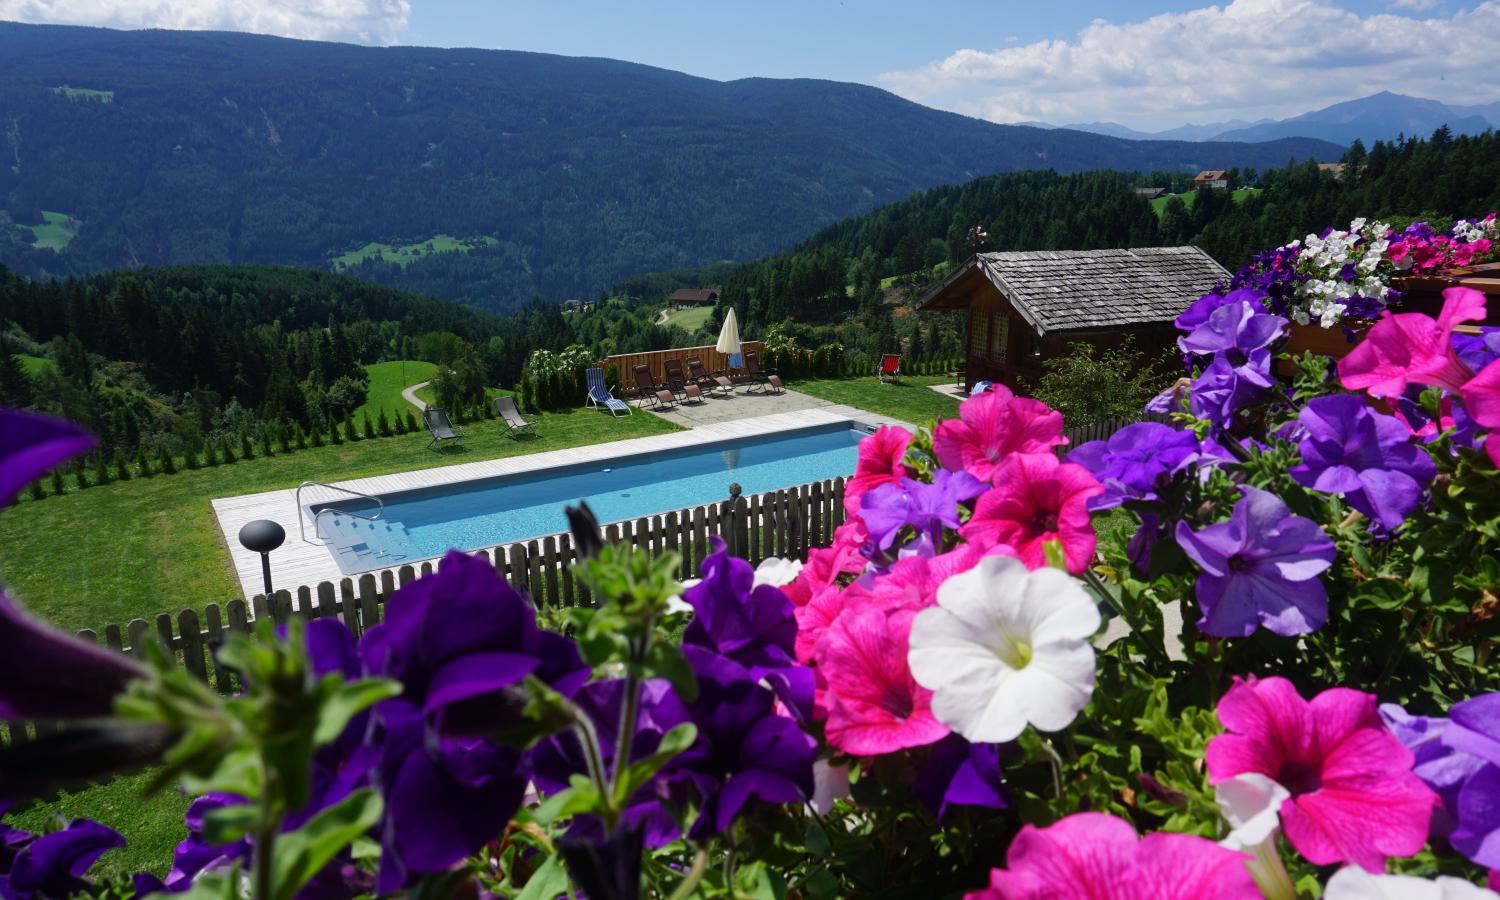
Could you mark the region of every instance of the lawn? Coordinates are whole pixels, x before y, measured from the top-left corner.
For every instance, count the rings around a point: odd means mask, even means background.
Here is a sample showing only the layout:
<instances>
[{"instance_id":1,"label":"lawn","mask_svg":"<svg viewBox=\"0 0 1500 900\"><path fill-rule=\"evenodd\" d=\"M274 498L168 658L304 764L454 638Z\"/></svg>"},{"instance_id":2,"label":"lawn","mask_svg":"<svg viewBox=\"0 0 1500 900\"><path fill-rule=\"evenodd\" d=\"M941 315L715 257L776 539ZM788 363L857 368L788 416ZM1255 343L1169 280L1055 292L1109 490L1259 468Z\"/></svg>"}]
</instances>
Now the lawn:
<instances>
[{"instance_id":1,"label":"lawn","mask_svg":"<svg viewBox=\"0 0 1500 900\"><path fill-rule=\"evenodd\" d=\"M78 231L78 222L66 213L43 210L42 214L45 221L41 224L19 226L33 233L32 245L39 249L49 249L60 252L66 248Z\"/></svg>"},{"instance_id":2,"label":"lawn","mask_svg":"<svg viewBox=\"0 0 1500 900\"><path fill-rule=\"evenodd\" d=\"M463 448L429 449L426 433L349 443L164 476L113 483L17 504L0 515L0 582L33 611L66 629L99 628L162 612L227 601L239 593L209 500L214 498L293 487L305 480L335 481L538 452L667 432L676 427L655 416L639 415L619 420L581 408L540 414L535 437L506 437L496 420L469 424Z\"/></svg>"},{"instance_id":3,"label":"lawn","mask_svg":"<svg viewBox=\"0 0 1500 900\"><path fill-rule=\"evenodd\" d=\"M40 377L43 372L55 369L55 363L51 359L24 354L17 354L24 372L29 378L34 379Z\"/></svg>"},{"instance_id":4,"label":"lawn","mask_svg":"<svg viewBox=\"0 0 1500 900\"><path fill-rule=\"evenodd\" d=\"M436 390L432 385L428 385L415 392L416 396L430 406L437 405ZM496 397L513 395L514 392L494 387L487 387L485 393L487 402L492 400Z\"/></svg>"},{"instance_id":5,"label":"lawn","mask_svg":"<svg viewBox=\"0 0 1500 900\"><path fill-rule=\"evenodd\" d=\"M358 264L368 258L380 257L383 261L404 267L424 256L440 253L455 252L466 253L477 247L498 245L499 241L492 236L481 236L470 239L459 239L443 233L428 239L398 246L380 242L371 242L358 249L335 256L331 259L333 270L338 271Z\"/></svg>"},{"instance_id":6,"label":"lawn","mask_svg":"<svg viewBox=\"0 0 1500 900\"><path fill-rule=\"evenodd\" d=\"M713 306L706 304L685 310L671 309L663 325L675 326L691 334L703 328L713 314Z\"/></svg>"},{"instance_id":7,"label":"lawn","mask_svg":"<svg viewBox=\"0 0 1500 900\"><path fill-rule=\"evenodd\" d=\"M357 423L366 413L372 422L377 421L380 412L383 408L389 416L415 410L402 396L403 388L434 378L438 368L435 364L426 361L406 360L373 364L365 367L369 382L366 403L354 412L354 417Z\"/></svg>"},{"instance_id":8,"label":"lawn","mask_svg":"<svg viewBox=\"0 0 1500 900\"><path fill-rule=\"evenodd\" d=\"M1196 196L1196 190L1174 195L1167 195L1153 199L1151 202L1154 213L1159 217L1163 214L1167 202L1173 196L1181 198L1189 210L1193 207ZM1235 203L1241 203L1248 197L1258 193L1262 189L1256 188L1242 188L1234 190L1232 198Z\"/></svg>"},{"instance_id":9,"label":"lawn","mask_svg":"<svg viewBox=\"0 0 1500 900\"><path fill-rule=\"evenodd\" d=\"M788 388L827 400L878 413L918 425L924 425L935 419L956 417L958 408L958 399L932 391L928 385L951 383L952 379L945 376L903 376L899 383L882 384L872 376L863 378L797 380L788 383Z\"/></svg>"}]
</instances>

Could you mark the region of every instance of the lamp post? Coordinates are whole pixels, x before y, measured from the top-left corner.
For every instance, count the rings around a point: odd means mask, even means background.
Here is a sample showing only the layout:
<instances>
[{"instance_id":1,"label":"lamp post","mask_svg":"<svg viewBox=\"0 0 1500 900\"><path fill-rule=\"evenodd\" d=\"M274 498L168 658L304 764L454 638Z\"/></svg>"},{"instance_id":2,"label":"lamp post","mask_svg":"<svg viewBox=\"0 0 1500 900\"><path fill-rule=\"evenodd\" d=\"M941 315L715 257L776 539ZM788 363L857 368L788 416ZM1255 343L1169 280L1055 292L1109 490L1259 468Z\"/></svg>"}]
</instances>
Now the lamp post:
<instances>
[{"instance_id":1,"label":"lamp post","mask_svg":"<svg viewBox=\"0 0 1500 900\"><path fill-rule=\"evenodd\" d=\"M269 599L273 594L269 556L270 552L280 547L285 539L285 531L281 525L269 520L254 520L243 526L239 533L239 542L246 548L261 555L265 592L265 596Z\"/></svg>"}]
</instances>

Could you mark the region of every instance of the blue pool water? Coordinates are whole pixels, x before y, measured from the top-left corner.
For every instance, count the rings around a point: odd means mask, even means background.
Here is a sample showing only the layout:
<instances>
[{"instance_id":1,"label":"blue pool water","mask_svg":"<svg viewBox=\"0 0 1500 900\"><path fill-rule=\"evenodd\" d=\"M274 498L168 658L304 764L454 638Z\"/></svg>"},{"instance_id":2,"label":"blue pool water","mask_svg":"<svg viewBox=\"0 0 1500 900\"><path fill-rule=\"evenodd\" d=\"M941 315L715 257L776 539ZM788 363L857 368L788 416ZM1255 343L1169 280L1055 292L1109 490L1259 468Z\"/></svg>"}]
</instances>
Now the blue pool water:
<instances>
[{"instance_id":1,"label":"blue pool water","mask_svg":"<svg viewBox=\"0 0 1500 900\"><path fill-rule=\"evenodd\" d=\"M607 523L688 508L728 498L730 484L737 481L747 495L853 474L859 441L866 432L842 424L830 427L727 442L520 475L498 477L385 495L385 512L374 522L332 512L321 516L319 530L347 575L436 556L451 548L472 550L567 530L563 505L586 499L600 521ZM346 512L373 514L375 505L353 499L314 505L313 510L332 508Z\"/></svg>"}]
</instances>

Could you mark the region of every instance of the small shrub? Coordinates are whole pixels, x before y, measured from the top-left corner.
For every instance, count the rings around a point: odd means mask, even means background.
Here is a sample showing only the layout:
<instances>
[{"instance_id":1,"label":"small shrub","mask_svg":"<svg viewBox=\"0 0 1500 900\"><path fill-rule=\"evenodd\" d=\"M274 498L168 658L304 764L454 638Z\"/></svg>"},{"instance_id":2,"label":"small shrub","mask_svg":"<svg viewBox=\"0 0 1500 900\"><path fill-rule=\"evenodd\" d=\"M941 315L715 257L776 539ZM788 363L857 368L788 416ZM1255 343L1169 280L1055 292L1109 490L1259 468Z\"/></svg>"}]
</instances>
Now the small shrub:
<instances>
[{"instance_id":1,"label":"small shrub","mask_svg":"<svg viewBox=\"0 0 1500 900\"><path fill-rule=\"evenodd\" d=\"M158 457L158 462L161 473L169 475L175 474L177 470L172 456L166 444L162 443L159 450Z\"/></svg>"},{"instance_id":2,"label":"small shrub","mask_svg":"<svg viewBox=\"0 0 1500 900\"><path fill-rule=\"evenodd\" d=\"M111 479L109 461L104 454L101 452L96 455L95 472L95 482L101 485L105 485L109 483Z\"/></svg>"},{"instance_id":3,"label":"small shrub","mask_svg":"<svg viewBox=\"0 0 1500 900\"><path fill-rule=\"evenodd\" d=\"M273 456L271 428L274 427L268 424L260 428L259 452L262 457L268 457Z\"/></svg>"},{"instance_id":4,"label":"small shrub","mask_svg":"<svg viewBox=\"0 0 1500 900\"><path fill-rule=\"evenodd\" d=\"M359 440L359 435L352 417L352 412L346 416L343 425L343 436L345 440L352 443Z\"/></svg>"},{"instance_id":5,"label":"small shrub","mask_svg":"<svg viewBox=\"0 0 1500 900\"><path fill-rule=\"evenodd\" d=\"M200 466L197 450L190 446L185 448L183 457L184 467L189 470L197 470Z\"/></svg>"},{"instance_id":6,"label":"small shrub","mask_svg":"<svg viewBox=\"0 0 1500 900\"><path fill-rule=\"evenodd\" d=\"M362 424L361 429L363 439L372 440L376 438L376 432L374 427L371 422L367 412L362 415Z\"/></svg>"},{"instance_id":7,"label":"small shrub","mask_svg":"<svg viewBox=\"0 0 1500 900\"><path fill-rule=\"evenodd\" d=\"M306 435L302 427L299 422L293 421L291 426L293 435L293 442L297 450L303 450L307 449Z\"/></svg>"},{"instance_id":8,"label":"small shrub","mask_svg":"<svg viewBox=\"0 0 1500 900\"><path fill-rule=\"evenodd\" d=\"M291 447L290 438L287 427L284 423L279 423L275 426L276 430L277 452L283 455L290 453L292 448Z\"/></svg>"},{"instance_id":9,"label":"small shrub","mask_svg":"<svg viewBox=\"0 0 1500 900\"><path fill-rule=\"evenodd\" d=\"M229 437L226 434L222 439L221 449L223 462L227 464L232 464L237 460Z\"/></svg>"},{"instance_id":10,"label":"small shrub","mask_svg":"<svg viewBox=\"0 0 1500 900\"><path fill-rule=\"evenodd\" d=\"M60 495L65 493L66 488L64 482L62 473L60 468L54 468L51 474L50 481L50 488L53 495Z\"/></svg>"},{"instance_id":11,"label":"small shrub","mask_svg":"<svg viewBox=\"0 0 1500 900\"><path fill-rule=\"evenodd\" d=\"M322 429L315 421L309 429L308 438L308 442L311 447L318 448L324 446L324 438Z\"/></svg>"},{"instance_id":12,"label":"small shrub","mask_svg":"<svg viewBox=\"0 0 1500 900\"><path fill-rule=\"evenodd\" d=\"M117 449L113 456L114 479L118 481L130 481L131 475L125 456Z\"/></svg>"},{"instance_id":13,"label":"small shrub","mask_svg":"<svg viewBox=\"0 0 1500 900\"><path fill-rule=\"evenodd\" d=\"M74 473L75 485L77 490L84 490L90 486L87 476L86 467L80 458L75 465Z\"/></svg>"},{"instance_id":14,"label":"small shrub","mask_svg":"<svg viewBox=\"0 0 1500 900\"><path fill-rule=\"evenodd\" d=\"M334 445L341 445L343 441L341 436L339 423L331 417L328 421L328 430L330 442Z\"/></svg>"},{"instance_id":15,"label":"small shrub","mask_svg":"<svg viewBox=\"0 0 1500 900\"><path fill-rule=\"evenodd\" d=\"M214 443L212 440L206 440L204 448L204 463L209 467L217 467L220 461L219 456Z\"/></svg>"},{"instance_id":16,"label":"small shrub","mask_svg":"<svg viewBox=\"0 0 1500 900\"><path fill-rule=\"evenodd\" d=\"M240 448L239 455L241 459L250 460L255 458L254 448L247 431L242 431L240 435Z\"/></svg>"},{"instance_id":17,"label":"small shrub","mask_svg":"<svg viewBox=\"0 0 1500 900\"><path fill-rule=\"evenodd\" d=\"M392 436L394 432L383 407L379 412L376 427L378 432L381 437L388 437Z\"/></svg>"},{"instance_id":18,"label":"small shrub","mask_svg":"<svg viewBox=\"0 0 1500 900\"><path fill-rule=\"evenodd\" d=\"M41 479L30 482L29 488L29 492L31 499L36 500L44 499L47 495Z\"/></svg>"},{"instance_id":19,"label":"small shrub","mask_svg":"<svg viewBox=\"0 0 1500 900\"><path fill-rule=\"evenodd\" d=\"M144 443L138 443L135 458L135 464L137 473L140 477L147 478L151 476L152 472L147 454L145 448Z\"/></svg>"}]
</instances>

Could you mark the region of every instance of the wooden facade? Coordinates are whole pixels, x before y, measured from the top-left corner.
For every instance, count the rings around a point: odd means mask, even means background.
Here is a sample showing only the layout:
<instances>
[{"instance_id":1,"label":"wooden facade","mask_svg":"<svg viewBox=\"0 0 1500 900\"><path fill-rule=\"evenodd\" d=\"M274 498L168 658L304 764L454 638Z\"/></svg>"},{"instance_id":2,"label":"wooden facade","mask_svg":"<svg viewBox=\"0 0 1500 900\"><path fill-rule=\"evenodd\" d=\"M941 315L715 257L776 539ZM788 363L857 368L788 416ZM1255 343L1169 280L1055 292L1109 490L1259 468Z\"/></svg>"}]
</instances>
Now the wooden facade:
<instances>
[{"instance_id":1,"label":"wooden facade","mask_svg":"<svg viewBox=\"0 0 1500 900\"><path fill-rule=\"evenodd\" d=\"M730 369L728 356L718 351L714 345L612 355L596 364L608 372L611 367L615 368L621 384L633 387L635 383L632 374L635 365L646 364L658 382L665 381L665 362L669 359L677 359L683 362L686 370L686 359L694 357L700 359L708 372L724 372ZM741 345L742 352L752 351L760 354L763 368L765 364L763 343L759 341L744 341Z\"/></svg>"}]
</instances>

